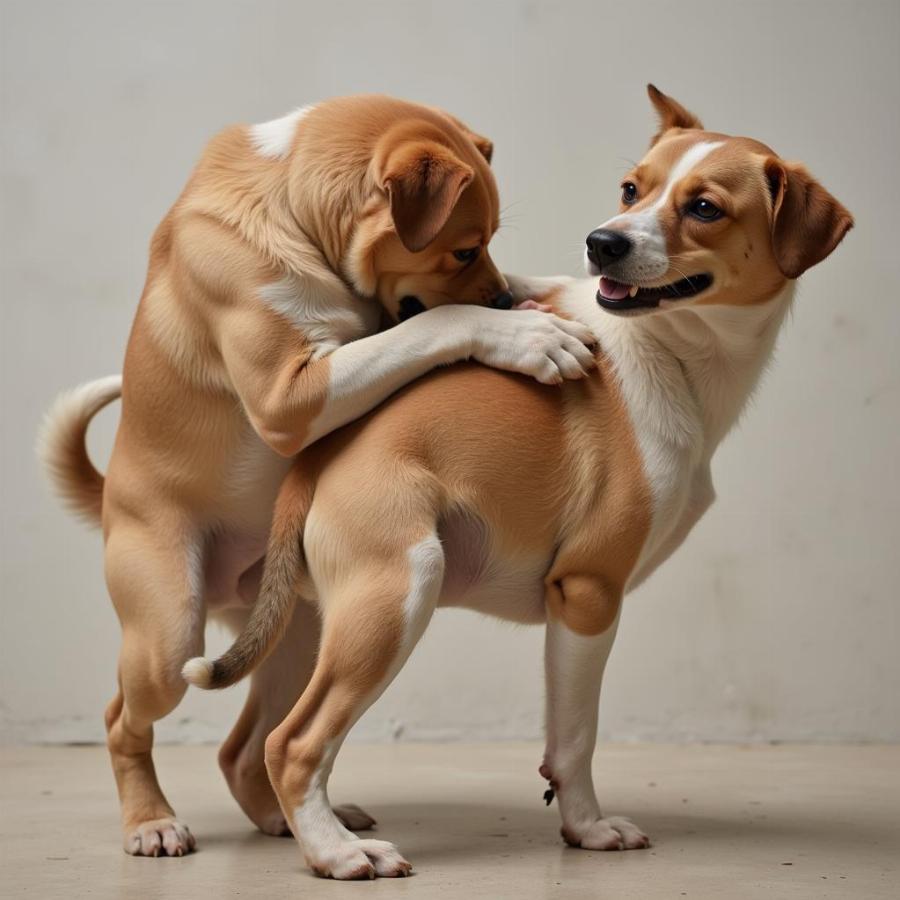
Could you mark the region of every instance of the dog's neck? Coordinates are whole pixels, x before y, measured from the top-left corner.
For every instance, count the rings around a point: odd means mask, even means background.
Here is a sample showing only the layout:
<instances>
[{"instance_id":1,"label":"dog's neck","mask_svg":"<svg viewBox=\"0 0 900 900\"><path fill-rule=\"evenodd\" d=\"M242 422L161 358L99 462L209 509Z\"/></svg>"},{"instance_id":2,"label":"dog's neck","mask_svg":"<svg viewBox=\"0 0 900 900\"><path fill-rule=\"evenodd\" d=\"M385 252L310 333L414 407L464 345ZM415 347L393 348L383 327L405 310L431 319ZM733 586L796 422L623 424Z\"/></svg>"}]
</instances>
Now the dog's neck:
<instances>
[{"instance_id":1,"label":"dog's neck","mask_svg":"<svg viewBox=\"0 0 900 900\"><path fill-rule=\"evenodd\" d=\"M711 305L627 318L614 317L592 303L581 302L585 322L594 328L617 368L631 402L659 409L659 428L677 438L680 432L688 440L696 437L690 424L699 418L702 425L701 453L707 460L740 417L773 354L777 334L791 305L795 283L789 281L779 293L765 302L745 306ZM685 381L695 409L659 401L672 379Z\"/></svg>"},{"instance_id":2,"label":"dog's neck","mask_svg":"<svg viewBox=\"0 0 900 900\"><path fill-rule=\"evenodd\" d=\"M669 314L648 316L634 321L679 361L691 390L698 403L704 425L705 444L710 455L739 419L772 357L777 335L790 307L794 291L794 283L790 282L776 296L763 303L746 306L721 305L673 311Z\"/></svg>"},{"instance_id":3,"label":"dog's neck","mask_svg":"<svg viewBox=\"0 0 900 900\"><path fill-rule=\"evenodd\" d=\"M266 255L291 270L308 274L324 263L332 273L340 271L340 264L359 218L372 192L369 164L371 147L358 147L355 155L338 166L328 159L307 160L297 153L284 160L261 159L243 128L232 128L216 137L200 169L203 184L215 184L215 190L195 191L182 200L182 204L233 227L243 238Z\"/></svg>"}]
</instances>

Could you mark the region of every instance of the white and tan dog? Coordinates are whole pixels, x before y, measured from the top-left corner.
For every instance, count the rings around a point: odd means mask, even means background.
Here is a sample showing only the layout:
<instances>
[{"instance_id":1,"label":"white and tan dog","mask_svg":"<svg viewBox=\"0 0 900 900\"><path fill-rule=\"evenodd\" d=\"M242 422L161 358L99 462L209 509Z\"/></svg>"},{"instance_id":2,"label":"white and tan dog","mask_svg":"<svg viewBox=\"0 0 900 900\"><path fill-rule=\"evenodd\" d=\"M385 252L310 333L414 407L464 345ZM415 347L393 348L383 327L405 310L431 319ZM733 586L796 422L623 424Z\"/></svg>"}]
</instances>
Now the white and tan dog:
<instances>
[{"instance_id":1,"label":"white and tan dog","mask_svg":"<svg viewBox=\"0 0 900 900\"><path fill-rule=\"evenodd\" d=\"M588 268L601 280L513 284L524 293L550 296L557 311L589 326L598 341L597 371L584 382L552 388L476 366L456 367L419 380L370 416L316 444L301 456L279 495L260 596L244 633L221 660L193 659L185 669L186 678L203 687L222 687L245 675L284 635L298 596L315 599L323 620L322 642L312 679L291 713L266 741L266 763L279 801L310 866L319 874L343 878L405 875L411 867L389 842L360 840L337 820L328 805L327 782L336 754L348 730L399 670L439 605L464 606L522 623L546 623L547 746L541 770L559 799L563 836L570 845L601 850L647 847L648 839L630 820L602 815L591 780L601 676L615 635L622 598L675 550L713 500L709 459L738 418L765 367L793 296L795 278L830 254L852 224L851 215L800 166L786 162L760 142L708 132L682 106L650 87L662 124L649 152L623 183L621 211L587 238Z\"/></svg>"},{"instance_id":2,"label":"white and tan dog","mask_svg":"<svg viewBox=\"0 0 900 900\"><path fill-rule=\"evenodd\" d=\"M151 758L153 722L175 708L187 688L179 672L186 660L202 651L207 613L240 629L256 596L275 497L293 455L323 435L369 411L396 390L439 365L469 358L551 382L582 377L593 362L588 328L536 310L511 313L461 303L510 307L513 298L486 250L500 219L496 187L490 168L491 144L442 111L384 97L335 99L262 125L227 129L210 143L183 192L152 238L148 276L129 342L123 376L92 383L61 399L49 416L44 438L44 458L62 494L88 519L103 523L107 582L123 631L118 693L106 712L108 743L121 801L125 851L142 855L181 855L195 846L193 837L163 797ZM219 757L232 791L249 817L265 832L281 833L286 827L263 765L264 737L281 720L310 677L317 640L317 618L299 613L295 620L297 641L255 674L247 704ZM121 393L123 412L105 482L85 454L85 432L92 415ZM356 828L372 823L359 809L340 812ZM378 333L384 311L402 324Z\"/></svg>"}]
</instances>

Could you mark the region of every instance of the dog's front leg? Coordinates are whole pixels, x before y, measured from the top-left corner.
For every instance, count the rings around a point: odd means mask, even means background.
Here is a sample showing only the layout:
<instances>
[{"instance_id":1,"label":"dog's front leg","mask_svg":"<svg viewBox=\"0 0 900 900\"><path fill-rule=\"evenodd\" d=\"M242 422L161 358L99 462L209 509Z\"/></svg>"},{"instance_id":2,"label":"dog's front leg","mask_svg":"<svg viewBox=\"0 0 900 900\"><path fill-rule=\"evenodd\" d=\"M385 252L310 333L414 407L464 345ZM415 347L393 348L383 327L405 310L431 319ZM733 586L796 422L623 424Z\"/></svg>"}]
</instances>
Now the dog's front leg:
<instances>
[{"instance_id":1,"label":"dog's front leg","mask_svg":"<svg viewBox=\"0 0 900 900\"><path fill-rule=\"evenodd\" d=\"M588 346L596 340L590 330L581 323L534 311L512 313L472 306L448 305L428 310L390 329L332 348L326 353L297 334L288 333L278 318L251 300L229 314L221 328L221 351L227 373L257 433L276 452L289 457L332 431L364 415L401 388L439 366L470 359L496 368L530 375L547 384L583 378L596 363Z\"/></svg>"},{"instance_id":2,"label":"dog's front leg","mask_svg":"<svg viewBox=\"0 0 900 900\"><path fill-rule=\"evenodd\" d=\"M547 622L545 652L546 680L546 752L540 772L550 783L549 801L555 795L558 799L562 823L561 835L571 846L599 850L638 849L649 846L649 839L629 820L619 817L603 817L595 793L591 771L591 762L596 741L599 695L604 668L614 640L618 617L601 633L586 635L573 630L566 622L567 615L560 615L551 607Z\"/></svg>"}]
</instances>

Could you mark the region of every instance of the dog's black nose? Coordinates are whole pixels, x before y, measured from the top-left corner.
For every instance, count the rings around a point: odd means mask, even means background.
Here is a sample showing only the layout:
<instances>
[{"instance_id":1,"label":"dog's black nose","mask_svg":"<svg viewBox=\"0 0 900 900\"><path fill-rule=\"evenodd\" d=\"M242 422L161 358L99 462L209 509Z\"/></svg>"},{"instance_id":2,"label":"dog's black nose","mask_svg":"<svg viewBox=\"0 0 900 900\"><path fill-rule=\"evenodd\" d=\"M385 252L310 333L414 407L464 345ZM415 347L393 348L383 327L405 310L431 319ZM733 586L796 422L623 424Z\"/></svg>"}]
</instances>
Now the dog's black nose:
<instances>
[{"instance_id":1,"label":"dog's black nose","mask_svg":"<svg viewBox=\"0 0 900 900\"><path fill-rule=\"evenodd\" d=\"M491 307L498 309L509 310L513 305L514 301L514 297L511 291L507 290L495 296L490 302Z\"/></svg>"},{"instance_id":2,"label":"dog's black nose","mask_svg":"<svg viewBox=\"0 0 900 900\"><path fill-rule=\"evenodd\" d=\"M414 296L408 295L402 298L399 305L398 317L399 321L405 321L413 316L425 311L426 308L418 298Z\"/></svg>"},{"instance_id":3,"label":"dog's black nose","mask_svg":"<svg viewBox=\"0 0 900 900\"><path fill-rule=\"evenodd\" d=\"M596 229L588 235L586 241L588 259L601 269L605 266L626 256L630 250L632 245L628 237L622 233L611 229Z\"/></svg>"}]
</instances>

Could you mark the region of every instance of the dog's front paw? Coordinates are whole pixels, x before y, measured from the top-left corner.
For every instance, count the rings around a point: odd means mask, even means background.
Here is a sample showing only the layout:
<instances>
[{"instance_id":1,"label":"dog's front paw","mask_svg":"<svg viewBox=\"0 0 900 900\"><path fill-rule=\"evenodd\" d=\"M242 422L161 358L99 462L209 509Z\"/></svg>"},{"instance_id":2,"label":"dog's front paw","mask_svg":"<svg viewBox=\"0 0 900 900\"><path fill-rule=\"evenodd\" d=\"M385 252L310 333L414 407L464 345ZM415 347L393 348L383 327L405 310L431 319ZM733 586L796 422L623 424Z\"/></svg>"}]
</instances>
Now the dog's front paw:
<instances>
[{"instance_id":1,"label":"dog's front paw","mask_svg":"<svg viewBox=\"0 0 900 900\"><path fill-rule=\"evenodd\" d=\"M626 818L614 816L599 819L591 823L573 828L564 825L561 831L562 837L570 846L593 850L624 850L649 848L650 840L636 825Z\"/></svg>"},{"instance_id":2,"label":"dog's front paw","mask_svg":"<svg viewBox=\"0 0 900 900\"><path fill-rule=\"evenodd\" d=\"M126 829L124 837L124 848L126 853L136 856L183 856L195 850L195 839L186 826L174 818L164 818L143 822L131 828Z\"/></svg>"},{"instance_id":3,"label":"dog's front paw","mask_svg":"<svg viewBox=\"0 0 900 900\"><path fill-rule=\"evenodd\" d=\"M593 353L588 347L594 345L596 339L591 331L580 322L564 319L536 308L530 308L510 314L494 310L474 309L470 311L471 320L476 327L472 336L471 356L482 364L531 376L545 384L556 384L585 377L596 365Z\"/></svg>"},{"instance_id":4,"label":"dog's front paw","mask_svg":"<svg viewBox=\"0 0 900 900\"><path fill-rule=\"evenodd\" d=\"M314 872L321 877L326 877L342 880L372 879L376 877L404 877L410 874L412 866L399 852L393 844L385 841L366 839L356 839L342 842L329 848L327 851L314 854L307 852L307 861Z\"/></svg>"}]
</instances>

